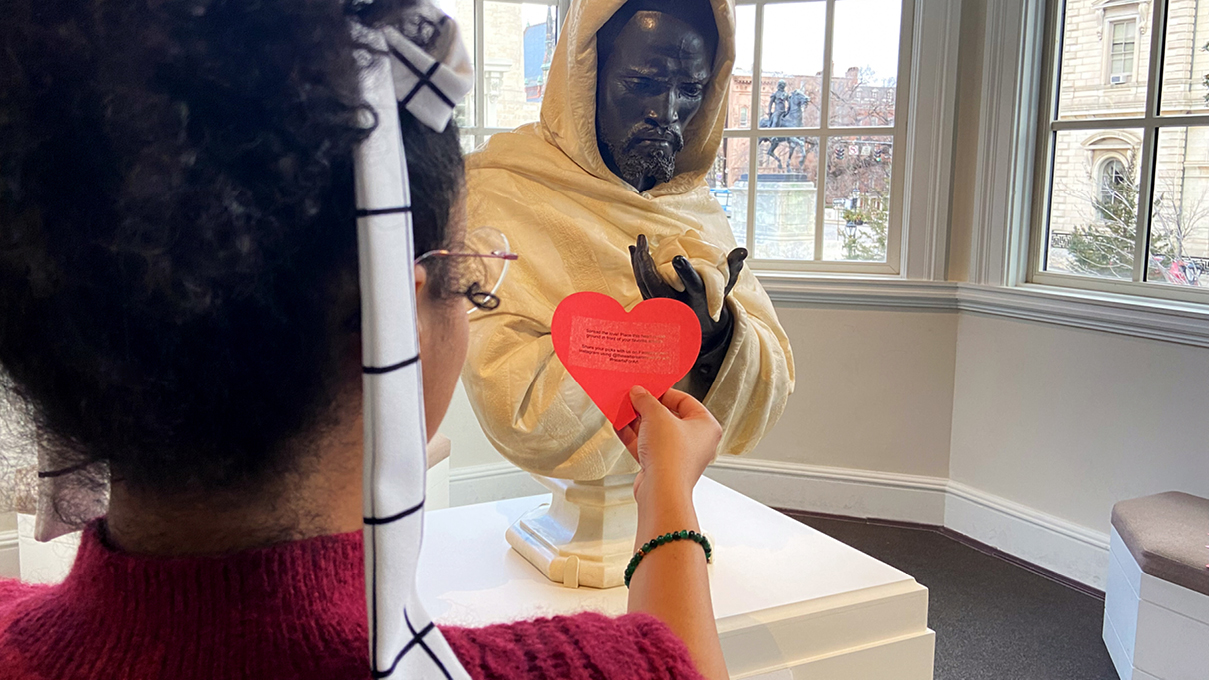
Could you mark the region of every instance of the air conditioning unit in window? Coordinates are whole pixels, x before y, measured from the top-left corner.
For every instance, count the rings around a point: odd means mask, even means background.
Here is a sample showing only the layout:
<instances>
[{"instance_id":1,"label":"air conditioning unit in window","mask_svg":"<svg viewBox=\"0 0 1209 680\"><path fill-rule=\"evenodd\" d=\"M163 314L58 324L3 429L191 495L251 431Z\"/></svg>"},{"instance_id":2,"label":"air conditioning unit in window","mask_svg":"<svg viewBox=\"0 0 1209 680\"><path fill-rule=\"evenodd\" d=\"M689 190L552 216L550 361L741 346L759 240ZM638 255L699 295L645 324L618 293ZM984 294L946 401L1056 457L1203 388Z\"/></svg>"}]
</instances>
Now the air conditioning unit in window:
<instances>
[{"instance_id":1,"label":"air conditioning unit in window","mask_svg":"<svg viewBox=\"0 0 1209 680\"><path fill-rule=\"evenodd\" d=\"M1125 74L1115 74L1110 76L1110 83L1114 85L1127 83L1129 80L1129 75Z\"/></svg>"}]
</instances>

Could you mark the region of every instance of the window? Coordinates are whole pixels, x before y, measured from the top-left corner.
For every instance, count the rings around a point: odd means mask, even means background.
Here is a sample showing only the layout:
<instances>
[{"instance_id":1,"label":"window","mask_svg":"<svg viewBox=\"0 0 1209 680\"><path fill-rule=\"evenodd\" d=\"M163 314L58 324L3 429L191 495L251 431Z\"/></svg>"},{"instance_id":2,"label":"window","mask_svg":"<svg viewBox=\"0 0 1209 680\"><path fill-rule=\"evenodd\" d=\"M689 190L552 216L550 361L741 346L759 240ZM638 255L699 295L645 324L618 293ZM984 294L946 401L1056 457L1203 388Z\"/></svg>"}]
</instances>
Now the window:
<instances>
[{"instance_id":1,"label":"window","mask_svg":"<svg viewBox=\"0 0 1209 680\"><path fill-rule=\"evenodd\" d=\"M1136 21L1130 20L1126 21L1117 21L1110 24L1111 39L1109 55L1109 74L1110 84L1119 84L1127 82L1133 72L1135 41Z\"/></svg>"},{"instance_id":2,"label":"window","mask_svg":"<svg viewBox=\"0 0 1209 680\"><path fill-rule=\"evenodd\" d=\"M728 125L709 186L726 208L737 243L747 246L754 265L767 268L872 273L898 273L903 174L895 163L895 150L905 144L906 117L898 111L898 102L906 102L910 68L909 49L910 22L914 14L914 0L737 0L737 56L729 97Z\"/></svg>"},{"instance_id":3,"label":"window","mask_svg":"<svg viewBox=\"0 0 1209 680\"><path fill-rule=\"evenodd\" d=\"M1126 166L1119 158L1109 158L1101 164L1099 175L1099 185L1100 189L1099 200L1102 205L1109 206L1119 205L1122 201L1123 193L1127 190L1128 184Z\"/></svg>"},{"instance_id":4,"label":"window","mask_svg":"<svg viewBox=\"0 0 1209 680\"><path fill-rule=\"evenodd\" d=\"M558 34L569 0L530 0L522 3L509 0L439 0L440 8L458 21L475 66L475 82L473 90L456 108L456 120L462 132L463 149L470 152L495 133L506 131L538 119L547 76Z\"/></svg>"},{"instance_id":5,"label":"window","mask_svg":"<svg viewBox=\"0 0 1209 680\"><path fill-rule=\"evenodd\" d=\"M1209 276L1203 282L1199 274L1209 265L1209 4L1191 0L1157 0L1152 3L1111 0L1068 0L1053 3L1048 42L1052 69L1042 124L1048 128L1039 157L1037 218L1032 247L1030 278L1037 283L1209 302ZM1095 66L1095 50L1110 54L1109 74L1130 74L1132 81L1107 84ZM1098 44L1098 25L1106 26L1103 37L1112 43L1106 47ZM1112 21L1112 12L1132 12L1129 20Z\"/></svg>"}]
</instances>

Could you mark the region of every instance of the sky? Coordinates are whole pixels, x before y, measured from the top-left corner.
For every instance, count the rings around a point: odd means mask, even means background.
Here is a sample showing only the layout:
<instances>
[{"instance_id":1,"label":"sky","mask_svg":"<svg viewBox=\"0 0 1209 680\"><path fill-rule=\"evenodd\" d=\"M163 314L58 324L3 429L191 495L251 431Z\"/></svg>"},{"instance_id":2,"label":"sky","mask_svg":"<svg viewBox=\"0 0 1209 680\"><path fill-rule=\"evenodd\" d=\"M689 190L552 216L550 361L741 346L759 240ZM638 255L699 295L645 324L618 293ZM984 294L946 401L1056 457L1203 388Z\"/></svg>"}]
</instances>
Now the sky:
<instances>
[{"instance_id":1,"label":"sky","mask_svg":"<svg viewBox=\"0 0 1209 680\"><path fill-rule=\"evenodd\" d=\"M901 0L837 0L833 52L834 73L842 74L850 67L873 68L875 81L895 78L897 74L901 12ZM826 3L820 0L765 5L762 68L766 73L775 71L800 75L812 75L821 71L824 47ZM737 53L736 68L751 72L754 51L755 7L740 5L737 9Z\"/></svg>"}]
</instances>

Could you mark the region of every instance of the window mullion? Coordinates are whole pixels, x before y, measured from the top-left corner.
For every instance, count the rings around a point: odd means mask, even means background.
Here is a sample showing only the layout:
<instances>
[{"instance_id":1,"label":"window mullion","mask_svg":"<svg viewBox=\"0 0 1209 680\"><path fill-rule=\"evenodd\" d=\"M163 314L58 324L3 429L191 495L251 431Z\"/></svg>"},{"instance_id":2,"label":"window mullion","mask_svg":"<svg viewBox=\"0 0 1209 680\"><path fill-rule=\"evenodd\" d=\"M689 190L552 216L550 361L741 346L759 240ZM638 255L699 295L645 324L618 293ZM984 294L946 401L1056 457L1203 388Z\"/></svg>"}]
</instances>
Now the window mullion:
<instances>
[{"instance_id":1,"label":"window mullion","mask_svg":"<svg viewBox=\"0 0 1209 680\"><path fill-rule=\"evenodd\" d=\"M1156 0L1153 4L1153 12L1150 31L1151 31L1146 108L1146 117L1157 122L1162 86L1162 69L1166 34L1165 25L1168 0Z\"/></svg>"},{"instance_id":2,"label":"window mullion","mask_svg":"<svg viewBox=\"0 0 1209 680\"><path fill-rule=\"evenodd\" d=\"M1055 124L1058 118L1061 82L1061 65L1065 35L1065 21L1066 3L1060 0L1049 3L1043 41L1042 56L1043 69L1042 84L1044 96L1039 97L1040 109L1038 127L1045 134L1038 141L1033 189L1038 198L1035 202L1028 235L1029 241L1027 282L1033 282L1048 270L1050 232L1052 228L1051 210L1053 202L1053 188L1056 166L1057 134Z\"/></svg>"},{"instance_id":3,"label":"window mullion","mask_svg":"<svg viewBox=\"0 0 1209 680\"><path fill-rule=\"evenodd\" d=\"M1137 208L1137 212L1133 261L1132 280L1136 282L1144 281L1146 267L1149 227L1151 212L1150 208L1153 191L1153 178L1156 156L1158 129L1154 126L1147 126L1144 131Z\"/></svg>"},{"instance_id":4,"label":"window mullion","mask_svg":"<svg viewBox=\"0 0 1209 680\"><path fill-rule=\"evenodd\" d=\"M906 149L907 145L908 115L901 115L896 102L909 102L911 88L912 52L919 47L915 43L915 24L918 20L916 0L904 0L900 22L899 67L896 75L895 116L892 130L890 195L887 208L887 221L894 228L887 228L886 263L893 263L900 273L907 273L908 263L904 253L904 236L906 222L905 207L909 203L905 192L909 186L902 168L908 163Z\"/></svg>"},{"instance_id":5,"label":"window mullion","mask_svg":"<svg viewBox=\"0 0 1209 680\"><path fill-rule=\"evenodd\" d=\"M1094 118L1063 120L1055 120L1050 123L1050 128L1054 131L1077 130L1098 130L1106 128L1119 128L1142 127L1155 121L1149 117L1098 117Z\"/></svg>"},{"instance_id":6,"label":"window mullion","mask_svg":"<svg viewBox=\"0 0 1209 680\"><path fill-rule=\"evenodd\" d=\"M762 82L762 56L764 17L764 2L757 2L755 8L755 17L751 100L748 129L754 132L748 136L749 169L748 173L747 192L746 248L753 259L757 256L755 246L756 194L758 187L759 139L758 130L760 115L760 94Z\"/></svg>"},{"instance_id":7,"label":"window mullion","mask_svg":"<svg viewBox=\"0 0 1209 680\"><path fill-rule=\"evenodd\" d=\"M830 137L828 133L829 127L833 47L835 0L827 0L823 64L823 73L820 96L821 101L820 110L819 155L816 162L816 208L813 261L823 261L826 198L826 166L828 159Z\"/></svg>"},{"instance_id":8,"label":"window mullion","mask_svg":"<svg viewBox=\"0 0 1209 680\"><path fill-rule=\"evenodd\" d=\"M823 124L822 129L816 130L803 130L802 134L817 134L822 133L830 135L843 136L864 136L893 135L898 132L898 127L897 123L892 126L871 126L849 127L833 127L828 124Z\"/></svg>"},{"instance_id":9,"label":"window mullion","mask_svg":"<svg viewBox=\"0 0 1209 680\"><path fill-rule=\"evenodd\" d=\"M1160 127L1184 127L1209 126L1209 115L1202 114L1177 115L1130 117L1103 117L1080 119L1054 120L1049 124L1052 131L1079 130L1096 130L1113 127L1117 128L1144 127L1148 125L1154 125Z\"/></svg>"},{"instance_id":10,"label":"window mullion","mask_svg":"<svg viewBox=\"0 0 1209 680\"><path fill-rule=\"evenodd\" d=\"M486 126L485 107L486 98L485 93L485 33L484 0L473 0L474 28L475 37L474 44L475 55L474 114L476 134L476 147L483 143L485 136L483 131Z\"/></svg>"},{"instance_id":11,"label":"window mullion","mask_svg":"<svg viewBox=\"0 0 1209 680\"><path fill-rule=\"evenodd\" d=\"M1162 85L1162 66L1165 35L1166 1L1156 1L1153 5L1145 116L1147 124L1144 130L1137 208L1137 214L1133 260L1132 281L1144 282L1147 268L1149 237L1154 184L1154 173L1157 161L1158 115Z\"/></svg>"}]
</instances>

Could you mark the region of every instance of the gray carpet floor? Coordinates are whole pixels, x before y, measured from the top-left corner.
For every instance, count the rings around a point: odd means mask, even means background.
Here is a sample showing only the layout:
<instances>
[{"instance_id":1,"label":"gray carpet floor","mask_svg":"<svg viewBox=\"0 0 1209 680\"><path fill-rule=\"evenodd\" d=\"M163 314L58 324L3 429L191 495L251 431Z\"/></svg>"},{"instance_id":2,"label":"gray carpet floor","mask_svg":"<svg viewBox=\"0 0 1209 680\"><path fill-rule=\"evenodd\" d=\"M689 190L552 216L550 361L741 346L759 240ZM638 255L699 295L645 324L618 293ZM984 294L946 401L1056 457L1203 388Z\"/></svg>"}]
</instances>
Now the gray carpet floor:
<instances>
[{"instance_id":1,"label":"gray carpet floor","mask_svg":"<svg viewBox=\"0 0 1209 680\"><path fill-rule=\"evenodd\" d=\"M794 518L909 574L929 589L929 625L936 633L935 680L1118 680L1101 637L1103 600L956 541L936 531L790 514Z\"/></svg>"}]
</instances>

